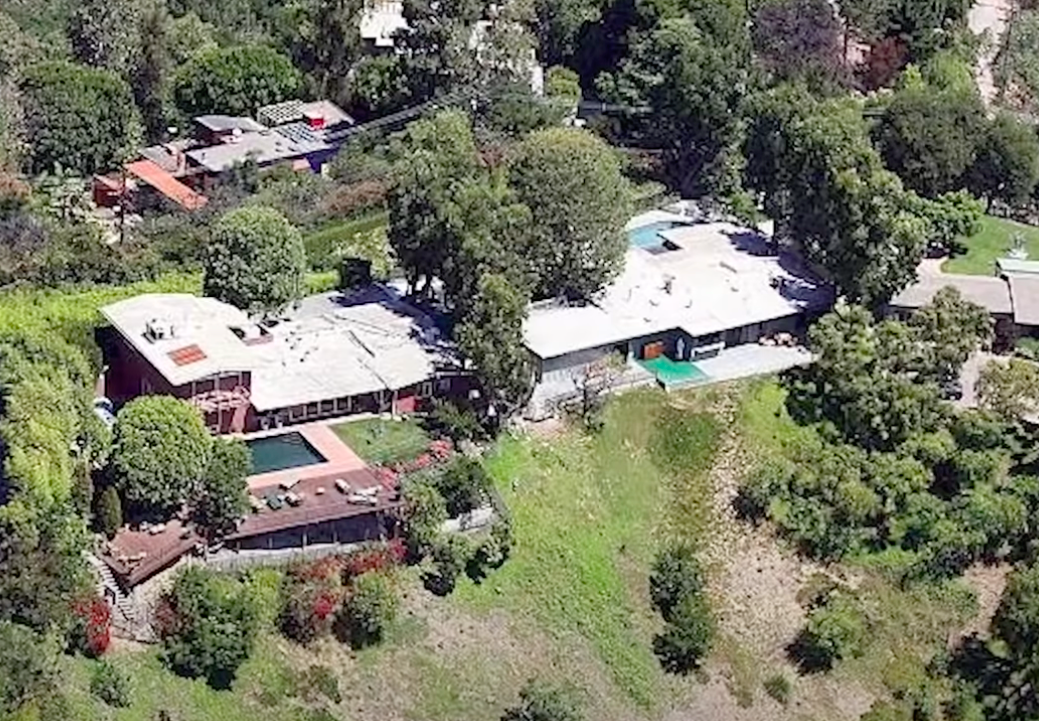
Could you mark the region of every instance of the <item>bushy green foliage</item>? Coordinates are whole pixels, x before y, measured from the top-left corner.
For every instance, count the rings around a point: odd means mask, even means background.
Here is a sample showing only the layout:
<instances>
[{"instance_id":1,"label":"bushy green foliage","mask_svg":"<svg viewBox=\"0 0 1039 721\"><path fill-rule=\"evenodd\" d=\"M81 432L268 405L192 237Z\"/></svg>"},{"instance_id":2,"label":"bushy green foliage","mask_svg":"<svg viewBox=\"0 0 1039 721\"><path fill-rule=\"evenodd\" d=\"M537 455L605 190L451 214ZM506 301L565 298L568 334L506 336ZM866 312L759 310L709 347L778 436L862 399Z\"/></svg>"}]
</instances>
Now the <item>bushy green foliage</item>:
<instances>
[{"instance_id":1,"label":"bushy green foliage","mask_svg":"<svg viewBox=\"0 0 1039 721\"><path fill-rule=\"evenodd\" d=\"M177 576L172 589L164 598L157 613L165 660L175 672L190 677L204 677L214 688L227 688L233 680L239 667L251 653L258 629L259 609L244 585L197 567L191 567Z\"/></svg>"},{"instance_id":2,"label":"bushy green foliage","mask_svg":"<svg viewBox=\"0 0 1039 721\"><path fill-rule=\"evenodd\" d=\"M294 98L300 90L301 78L289 59L270 47L257 44L208 49L200 53L179 69L174 80L173 95L178 108L187 116L215 113L252 117L259 107Z\"/></svg>"},{"instance_id":3,"label":"bushy green foliage","mask_svg":"<svg viewBox=\"0 0 1039 721\"><path fill-rule=\"evenodd\" d=\"M168 396L142 396L128 403L118 413L114 436L111 468L114 483L128 502L142 508L163 511L174 509L198 494L211 456L212 441L198 410L181 400Z\"/></svg>"},{"instance_id":4,"label":"bushy green foliage","mask_svg":"<svg viewBox=\"0 0 1039 721\"><path fill-rule=\"evenodd\" d=\"M858 656L862 654L868 631L867 623L853 596L843 592L835 592L829 596L825 602L810 611L807 624L802 637L804 658L807 664L829 667L839 660Z\"/></svg>"},{"instance_id":5,"label":"bushy green foliage","mask_svg":"<svg viewBox=\"0 0 1039 721\"><path fill-rule=\"evenodd\" d=\"M204 265L204 294L218 299L252 313L272 314L302 296L306 260L301 233L275 209L259 206L246 206L229 212L218 220L207 244Z\"/></svg>"},{"instance_id":6,"label":"bushy green foliage","mask_svg":"<svg viewBox=\"0 0 1039 721\"><path fill-rule=\"evenodd\" d=\"M131 706L131 678L127 672L107 660L103 660L95 668L91 677L90 686L91 693L109 706L124 708Z\"/></svg>"},{"instance_id":7,"label":"bushy green foliage","mask_svg":"<svg viewBox=\"0 0 1039 721\"><path fill-rule=\"evenodd\" d=\"M431 550L440 532L441 527L448 517L444 499L433 483L426 479L418 478L405 479L403 487L404 511L403 509L404 533L410 555L415 558L421 558Z\"/></svg>"},{"instance_id":8,"label":"bushy green foliage","mask_svg":"<svg viewBox=\"0 0 1039 721\"><path fill-rule=\"evenodd\" d=\"M991 361L980 371L976 386L976 392L979 405L992 411L1000 417L1011 422L1017 421L1039 408L1039 368L1034 361L1011 359L1007 362Z\"/></svg>"},{"instance_id":9,"label":"bushy green foliage","mask_svg":"<svg viewBox=\"0 0 1039 721\"><path fill-rule=\"evenodd\" d=\"M484 430L474 410L471 408L451 399L434 399L432 409L427 420L433 431L456 442L475 440L483 436Z\"/></svg>"},{"instance_id":10,"label":"bushy green foliage","mask_svg":"<svg viewBox=\"0 0 1039 721\"><path fill-rule=\"evenodd\" d=\"M239 439L224 440L218 439L213 442L207 467L202 480L200 493L192 502L192 516L195 523L209 538L216 539L233 532L248 508L246 496L246 479L253 469L249 447Z\"/></svg>"},{"instance_id":11,"label":"bushy green foliage","mask_svg":"<svg viewBox=\"0 0 1039 721\"><path fill-rule=\"evenodd\" d=\"M521 144L510 166L510 181L519 201L531 209L530 245L524 254L532 267L535 280L533 293L535 298L567 297L584 298L597 291L618 274L627 244L622 230L631 206L630 192L614 151L601 140L583 130L553 128L535 132Z\"/></svg>"},{"instance_id":12,"label":"bushy green foliage","mask_svg":"<svg viewBox=\"0 0 1039 721\"><path fill-rule=\"evenodd\" d=\"M440 472L435 476L437 489L443 497L449 517L453 518L472 511L487 503L491 482L481 462L463 455L458 455Z\"/></svg>"},{"instance_id":13,"label":"bushy green foliage","mask_svg":"<svg viewBox=\"0 0 1039 721\"><path fill-rule=\"evenodd\" d=\"M432 569L423 574L422 579L424 587L435 595L442 596L450 595L454 589L458 578L466 567L468 561L471 556L472 550L469 543L465 537L455 534L443 534L435 542L431 551Z\"/></svg>"},{"instance_id":14,"label":"bushy green foliage","mask_svg":"<svg viewBox=\"0 0 1039 721\"><path fill-rule=\"evenodd\" d=\"M654 638L653 648L663 667L671 673L687 673L697 668L711 648L715 629L713 616L706 596L703 574L692 548L686 545L668 547L657 555L649 581L651 601L666 622L664 630Z\"/></svg>"},{"instance_id":15,"label":"bushy green foliage","mask_svg":"<svg viewBox=\"0 0 1039 721\"><path fill-rule=\"evenodd\" d=\"M110 540L122 526L124 521L121 501L118 492L114 486L109 485L104 488L98 496L97 505L95 514L97 527Z\"/></svg>"},{"instance_id":16,"label":"bushy green foliage","mask_svg":"<svg viewBox=\"0 0 1039 721\"><path fill-rule=\"evenodd\" d=\"M685 596L670 613L670 618L663 631L653 638L653 649L665 670L672 673L686 674L698 668L711 648L715 632L715 626L712 614L705 597L701 594Z\"/></svg>"},{"instance_id":17,"label":"bushy green foliage","mask_svg":"<svg viewBox=\"0 0 1039 721\"><path fill-rule=\"evenodd\" d=\"M379 643L382 639L389 624L395 620L399 604L397 593L390 580L383 572L369 572L353 580L347 592L347 596L336 618L334 630L339 638L356 649Z\"/></svg>"},{"instance_id":18,"label":"bushy green foliage","mask_svg":"<svg viewBox=\"0 0 1039 721\"><path fill-rule=\"evenodd\" d=\"M20 711L26 713L26 718L33 718L32 711L49 695L57 693L57 649L44 637L23 626L5 620L0 622L0 717L18 719Z\"/></svg>"},{"instance_id":19,"label":"bushy green foliage","mask_svg":"<svg viewBox=\"0 0 1039 721\"><path fill-rule=\"evenodd\" d=\"M699 563L691 546L680 545L667 548L657 556L650 575L650 598L655 608L665 619L669 618L685 597L703 593L705 582Z\"/></svg>"},{"instance_id":20,"label":"bushy green foliage","mask_svg":"<svg viewBox=\"0 0 1039 721\"><path fill-rule=\"evenodd\" d=\"M129 85L112 71L90 68L66 62L46 62L27 68L20 86L25 108L28 135L32 140L30 148L30 162L33 172L52 171L57 164L82 175L111 170L130 149L138 133L137 115Z\"/></svg>"},{"instance_id":21,"label":"bushy green foliage","mask_svg":"<svg viewBox=\"0 0 1039 721\"><path fill-rule=\"evenodd\" d=\"M530 680L520 692L520 702L517 706L507 709L501 718L501 721L581 721L585 718L579 701L571 690L536 680Z\"/></svg>"}]
</instances>

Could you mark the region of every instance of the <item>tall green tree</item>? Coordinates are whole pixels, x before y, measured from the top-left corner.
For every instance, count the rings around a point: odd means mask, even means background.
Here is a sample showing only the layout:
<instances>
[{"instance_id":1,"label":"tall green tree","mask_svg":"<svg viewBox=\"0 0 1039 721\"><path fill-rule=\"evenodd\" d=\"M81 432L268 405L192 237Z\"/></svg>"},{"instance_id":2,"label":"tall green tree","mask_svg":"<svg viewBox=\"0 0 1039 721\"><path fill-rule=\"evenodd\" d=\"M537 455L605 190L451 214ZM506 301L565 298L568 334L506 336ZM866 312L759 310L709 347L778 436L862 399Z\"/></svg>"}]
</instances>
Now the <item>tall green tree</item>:
<instances>
[{"instance_id":1,"label":"tall green tree","mask_svg":"<svg viewBox=\"0 0 1039 721\"><path fill-rule=\"evenodd\" d=\"M52 641L26 627L7 621L0 621L0 718L8 719L39 718L39 706L47 697L57 693L58 665L58 650Z\"/></svg>"},{"instance_id":2,"label":"tall green tree","mask_svg":"<svg viewBox=\"0 0 1039 721\"><path fill-rule=\"evenodd\" d=\"M109 69L125 77L135 65L140 48L141 36L137 33L142 3L138 0L75 0L72 4L74 8L68 19L67 31L73 55L77 61L93 67Z\"/></svg>"},{"instance_id":3,"label":"tall green tree","mask_svg":"<svg viewBox=\"0 0 1039 721\"><path fill-rule=\"evenodd\" d=\"M20 83L27 136L32 139L29 156L29 169L35 173L49 171L58 165L82 175L109 170L118 165L139 134L137 115L130 89L126 82L111 71L91 68L65 62L46 62L28 67Z\"/></svg>"},{"instance_id":4,"label":"tall green tree","mask_svg":"<svg viewBox=\"0 0 1039 721\"><path fill-rule=\"evenodd\" d=\"M739 137L739 109L750 82L750 46L745 27L740 31L712 32L711 27L717 24L704 19L700 25L690 16L667 18L649 32L634 34L629 53L614 72L602 75L595 83L606 100L628 107L630 112L620 119L620 131L641 145L662 150L670 183L685 196L698 196L710 191L726 191L733 181L728 165Z\"/></svg>"},{"instance_id":5,"label":"tall green tree","mask_svg":"<svg viewBox=\"0 0 1039 721\"><path fill-rule=\"evenodd\" d=\"M467 115L457 112L442 112L430 119L418 121L409 125L403 138L394 151L394 184L387 197L389 212L389 240L411 286L416 288L421 280L425 291L430 290L432 279L453 276L455 262L459 252L462 232L458 193L480 176L479 158Z\"/></svg>"},{"instance_id":6,"label":"tall green tree","mask_svg":"<svg viewBox=\"0 0 1039 721\"><path fill-rule=\"evenodd\" d=\"M776 238L791 244L849 299L876 307L912 282L928 240L945 238L949 229L969 224L973 215L972 205L957 195L930 202L903 188L899 178L885 168L869 140L859 103L845 99L815 103L797 88L782 88L753 98L750 107L758 117L751 123L744 146L747 155L746 184L761 195L764 206L776 222Z\"/></svg>"},{"instance_id":7,"label":"tall green tree","mask_svg":"<svg viewBox=\"0 0 1039 721\"><path fill-rule=\"evenodd\" d=\"M196 55L177 71L174 81L173 94L178 109L187 116L211 113L252 116L259 107L295 98L301 90L301 76L288 57L265 45L252 44L209 49Z\"/></svg>"},{"instance_id":8,"label":"tall green tree","mask_svg":"<svg viewBox=\"0 0 1039 721\"><path fill-rule=\"evenodd\" d=\"M499 418L506 417L526 400L533 379L529 356L523 344L522 327L526 316L529 297L506 277L498 274L485 274L478 281L475 297L453 331L460 350L474 365L476 373L488 395L490 401L494 403Z\"/></svg>"},{"instance_id":9,"label":"tall green tree","mask_svg":"<svg viewBox=\"0 0 1039 721\"><path fill-rule=\"evenodd\" d=\"M241 439L226 440L215 439L198 496L193 502L192 516L195 523L212 540L218 539L234 531L247 510L247 476L252 472L252 461L248 447Z\"/></svg>"},{"instance_id":10,"label":"tall green tree","mask_svg":"<svg viewBox=\"0 0 1039 721\"><path fill-rule=\"evenodd\" d=\"M986 309L963 298L957 290L949 286L940 290L929 303L913 314L908 323L922 347L924 356L920 378L930 378L942 383L951 381L958 377L961 368L972 352L992 338L992 322Z\"/></svg>"},{"instance_id":11,"label":"tall green tree","mask_svg":"<svg viewBox=\"0 0 1039 721\"><path fill-rule=\"evenodd\" d=\"M267 314L275 313L302 296L306 266L306 256L301 233L273 208L258 206L246 206L228 212L217 221L205 248L203 292L208 296L214 297L249 312Z\"/></svg>"},{"instance_id":12,"label":"tall green tree","mask_svg":"<svg viewBox=\"0 0 1039 721\"><path fill-rule=\"evenodd\" d=\"M1010 422L1015 422L1039 410L1039 366L1030 361L1011 359L1006 363L996 360L991 361L982 369L977 381L976 390L979 406L992 411L1000 417Z\"/></svg>"},{"instance_id":13,"label":"tall green tree","mask_svg":"<svg viewBox=\"0 0 1039 721\"><path fill-rule=\"evenodd\" d=\"M534 133L521 144L510 166L510 179L518 200L531 209L530 241L523 254L531 266L534 279L533 294L535 298L561 297L586 298L600 289L619 274L627 244L622 230L631 210L630 192L614 150L594 135L579 129L551 128Z\"/></svg>"},{"instance_id":14,"label":"tall green tree","mask_svg":"<svg viewBox=\"0 0 1039 721\"><path fill-rule=\"evenodd\" d=\"M285 10L294 10L293 22L288 24L289 36L284 41L295 66L312 78L319 95L344 105L349 98L349 88L355 64L364 55L360 33L360 22L364 7L362 0L314 0L310 2L291 5Z\"/></svg>"},{"instance_id":15,"label":"tall green tree","mask_svg":"<svg viewBox=\"0 0 1039 721\"><path fill-rule=\"evenodd\" d=\"M171 48L173 22L162 0L152 0L143 10L139 21L140 35L140 50L133 69L133 89L136 103L140 110L147 138L155 140L163 139L170 120L171 102L171 85L174 62Z\"/></svg>"},{"instance_id":16,"label":"tall green tree","mask_svg":"<svg viewBox=\"0 0 1039 721\"><path fill-rule=\"evenodd\" d=\"M212 441L198 410L181 400L168 396L144 396L127 403L118 413L115 428L111 466L114 483L128 502L140 508L164 512L177 509L180 505L197 496L210 458Z\"/></svg>"},{"instance_id":17,"label":"tall green tree","mask_svg":"<svg viewBox=\"0 0 1039 721\"><path fill-rule=\"evenodd\" d=\"M899 175L906 186L927 197L932 197L964 187L966 170L974 163L977 139L982 137L986 122L984 106L976 93L964 94L941 91L925 86L897 91L872 134L887 167Z\"/></svg>"},{"instance_id":18,"label":"tall green tree","mask_svg":"<svg viewBox=\"0 0 1039 721\"><path fill-rule=\"evenodd\" d=\"M767 69L775 78L785 81L801 79L816 88L829 89L839 86L845 75L841 37L842 29L834 7L826 0L765 0L755 13L752 34L754 47Z\"/></svg>"},{"instance_id":19,"label":"tall green tree","mask_svg":"<svg viewBox=\"0 0 1039 721\"><path fill-rule=\"evenodd\" d=\"M972 191L991 202L998 201L1013 207L1020 206L1026 203L1039 183L1039 137L1034 126L1007 113L1001 113L989 122L977 144L975 161L969 172L968 184Z\"/></svg>"}]
</instances>

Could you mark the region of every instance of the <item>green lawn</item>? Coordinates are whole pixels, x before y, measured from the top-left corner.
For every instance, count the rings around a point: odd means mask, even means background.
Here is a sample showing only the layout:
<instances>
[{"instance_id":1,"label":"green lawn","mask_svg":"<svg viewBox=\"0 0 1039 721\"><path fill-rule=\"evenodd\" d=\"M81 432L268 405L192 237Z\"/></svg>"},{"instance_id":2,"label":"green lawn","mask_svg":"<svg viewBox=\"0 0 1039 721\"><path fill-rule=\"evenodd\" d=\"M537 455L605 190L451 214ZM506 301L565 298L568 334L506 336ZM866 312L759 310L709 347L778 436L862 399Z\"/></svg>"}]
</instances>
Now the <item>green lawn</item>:
<instances>
[{"instance_id":1,"label":"green lawn","mask_svg":"<svg viewBox=\"0 0 1039 721\"><path fill-rule=\"evenodd\" d=\"M609 406L604 430L594 437L571 432L547 441L505 439L487 464L513 514L517 543L511 560L483 586L465 586L456 594L461 601L486 611L504 607L517 618L531 619L557 637L577 637L590 646L621 698L643 710L657 708L663 697L665 679L650 646L658 620L649 605L647 587L648 568L669 523L669 509L680 508L683 522L700 529L707 516L709 498L703 472L710 464L720 430L712 415L687 413L681 423L667 404L672 397L658 391L641 391L624 395Z\"/></svg>"},{"instance_id":2,"label":"green lawn","mask_svg":"<svg viewBox=\"0 0 1039 721\"><path fill-rule=\"evenodd\" d=\"M949 259L942 266L943 270L949 273L979 275L993 275L995 271L995 260L1005 256L1012 243L1012 236L1019 233L1025 238L1025 246L1028 251L1030 259L1039 260L1039 228L991 216L984 216L978 233L963 241L967 249L966 253Z\"/></svg>"},{"instance_id":3,"label":"green lawn","mask_svg":"<svg viewBox=\"0 0 1039 721\"><path fill-rule=\"evenodd\" d=\"M375 418L348 422L334 426L334 430L344 442L354 450L365 461L376 464L390 464L395 462L413 460L428 448L430 440L419 419L410 417L402 419L391 419Z\"/></svg>"},{"instance_id":4,"label":"green lawn","mask_svg":"<svg viewBox=\"0 0 1039 721\"><path fill-rule=\"evenodd\" d=\"M391 270L392 260L386 234L388 222L388 214L385 210L356 218L334 221L317 230L306 235L304 241L311 268L317 271L325 271L334 269L339 258L346 256L355 256L370 260L373 265L373 272L381 277Z\"/></svg>"}]
</instances>

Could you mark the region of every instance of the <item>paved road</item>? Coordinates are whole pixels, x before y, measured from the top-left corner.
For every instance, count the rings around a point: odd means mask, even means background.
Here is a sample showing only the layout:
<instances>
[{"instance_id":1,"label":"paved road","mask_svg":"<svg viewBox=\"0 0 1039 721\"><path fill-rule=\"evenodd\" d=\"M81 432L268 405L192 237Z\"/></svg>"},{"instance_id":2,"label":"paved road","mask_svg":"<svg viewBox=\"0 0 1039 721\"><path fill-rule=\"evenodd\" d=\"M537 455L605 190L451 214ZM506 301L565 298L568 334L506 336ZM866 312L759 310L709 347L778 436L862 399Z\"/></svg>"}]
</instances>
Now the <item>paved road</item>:
<instances>
[{"instance_id":1,"label":"paved road","mask_svg":"<svg viewBox=\"0 0 1039 721\"><path fill-rule=\"evenodd\" d=\"M989 105L996 98L996 91L993 74L993 64L1008 23L1012 4L1011 0L981 0L973 6L968 15L968 23L971 31L977 35L988 34L988 39L979 56L976 72L976 78L979 90L984 101Z\"/></svg>"}]
</instances>

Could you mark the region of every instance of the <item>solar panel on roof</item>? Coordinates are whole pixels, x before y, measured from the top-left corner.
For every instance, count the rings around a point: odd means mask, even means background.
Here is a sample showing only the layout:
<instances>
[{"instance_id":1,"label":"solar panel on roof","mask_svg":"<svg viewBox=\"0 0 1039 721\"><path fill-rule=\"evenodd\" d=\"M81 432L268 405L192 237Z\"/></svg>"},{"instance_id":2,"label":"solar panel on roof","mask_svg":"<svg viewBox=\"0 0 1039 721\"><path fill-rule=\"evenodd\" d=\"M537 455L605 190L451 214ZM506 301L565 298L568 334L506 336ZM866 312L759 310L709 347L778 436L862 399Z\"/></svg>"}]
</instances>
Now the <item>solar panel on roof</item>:
<instances>
[{"instance_id":1,"label":"solar panel on roof","mask_svg":"<svg viewBox=\"0 0 1039 721\"><path fill-rule=\"evenodd\" d=\"M168 352L167 355L178 367L191 364L205 359L207 356L197 344L193 344Z\"/></svg>"},{"instance_id":2,"label":"solar panel on roof","mask_svg":"<svg viewBox=\"0 0 1039 721\"><path fill-rule=\"evenodd\" d=\"M291 141L296 143L305 144L316 144L321 142L320 140L305 123L294 123L275 128L276 132Z\"/></svg>"}]
</instances>

